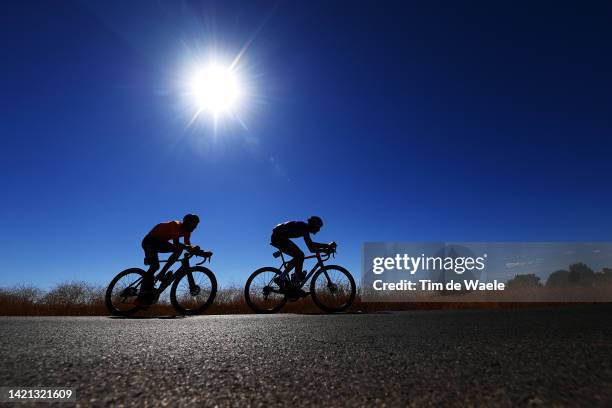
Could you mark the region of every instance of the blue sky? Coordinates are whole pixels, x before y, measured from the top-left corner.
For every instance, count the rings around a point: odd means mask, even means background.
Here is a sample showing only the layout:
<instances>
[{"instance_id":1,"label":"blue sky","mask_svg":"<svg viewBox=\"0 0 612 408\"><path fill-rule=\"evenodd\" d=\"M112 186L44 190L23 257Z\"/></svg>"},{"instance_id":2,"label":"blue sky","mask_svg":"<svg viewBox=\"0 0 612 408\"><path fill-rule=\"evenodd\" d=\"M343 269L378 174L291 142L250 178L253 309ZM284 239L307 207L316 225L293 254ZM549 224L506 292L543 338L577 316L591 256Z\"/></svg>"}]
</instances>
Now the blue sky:
<instances>
[{"instance_id":1,"label":"blue sky","mask_svg":"<svg viewBox=\"0 0 612 408\"><path fill-rule=\"evenodd\" d=\"M192 240L215 252L212 267L222 284L243 284L251 270L274 262L268 242L271 229L279 222L320 214L326 224L316 239L339 242L338 261L359 275L361 244L365 241L600 241L611 240L612 77L611 6L600 3L521 2L509 4L437 2L407 3L309 2L226 1L220 2L4 2L0 16L0 89L1 187L0 214L2 218L0 285L31 283L46 287L72 278L105 284L116 272L143 261L139 242L153 225L195 211L203 220ZM255 91L243 116L246 129L235 121L224 120L216 133L204 120L190 126L177 84L190 60L213 49L234 56L251 40L240 62Z\"/></svg>"}]
</instances>

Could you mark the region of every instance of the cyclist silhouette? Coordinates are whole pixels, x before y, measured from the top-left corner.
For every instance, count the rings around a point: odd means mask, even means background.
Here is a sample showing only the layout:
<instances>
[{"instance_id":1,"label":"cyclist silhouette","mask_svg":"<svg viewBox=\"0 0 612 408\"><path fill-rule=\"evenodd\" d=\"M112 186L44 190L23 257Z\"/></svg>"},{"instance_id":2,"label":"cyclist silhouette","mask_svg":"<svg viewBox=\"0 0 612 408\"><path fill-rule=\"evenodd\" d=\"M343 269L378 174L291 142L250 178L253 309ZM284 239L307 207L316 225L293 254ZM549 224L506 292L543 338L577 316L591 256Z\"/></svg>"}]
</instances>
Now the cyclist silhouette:
<instances>
[{"instance_id":1,"label":"cyclist silhouette","mask_svg":"<svg viewBox=\"0 0 612 408\"><path fill-rule=\"evenodd\" d=\"M183 221L170 221L158 224L145 236L142 242L142 247L145 254L144 265L149 265L142 282L140 292L136 301L139 305L144 306L155 301L153 298L154 275L160 266L158 253L172 253L166 265L162 271L165 275L167 269L179 258L180 254L184 248L179 242L179 238L183 237L185 246L189 249L199 250L199 247L191 245L190 238L191 234L196 228L200 221L198 216L193 214L188 214L183 217Z\"/></svg>"},{"instance_id":2,"label":"cyclist silhouette","mask_svg":"<svg viewBox=\"0 0 612 408\"><path fill-rule=\"evenodd\" d=\"M302 270L304 259L304 253L291 239L302 237L309 250L314 253L318 250L328 250L332 248L331 244L318 243L312 241L310 234L317 234L323 225L322 219L317 216L311 216L306 222L300 221L290 221L283 223L277 225L273 230L270 243L284 253L292 257L291 263L291 267L295 267L292 277L292 282L297 282L305 275Z\"/></svg>"}]
</instances>

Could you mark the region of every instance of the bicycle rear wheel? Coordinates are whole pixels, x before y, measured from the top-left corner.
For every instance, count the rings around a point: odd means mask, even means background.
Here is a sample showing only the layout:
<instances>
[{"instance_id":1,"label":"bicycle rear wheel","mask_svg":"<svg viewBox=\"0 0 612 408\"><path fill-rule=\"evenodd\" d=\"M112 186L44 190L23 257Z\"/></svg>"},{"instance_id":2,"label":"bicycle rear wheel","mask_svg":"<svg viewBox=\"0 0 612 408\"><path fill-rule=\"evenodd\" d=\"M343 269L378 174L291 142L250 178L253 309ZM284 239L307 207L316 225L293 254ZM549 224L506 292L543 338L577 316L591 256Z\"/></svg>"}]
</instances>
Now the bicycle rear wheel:
<instances>
[{"instance_id":1,"label":"bicycle rear wheel","mask_svg":"<svg viewBox=\"0 0 612 408\"><path fill-rule=\"evenodd\" d=\"M355 299L356 289L355 283L353 277L345 268L335 265L331 265L323 267L317 271L312 278L310 288L313 301L321 309L329 313L335 313L344 311L350 307Z\"/></svg>"},{"instance_id":2,"label":"bicycle rear wheel","mask_svg":"<svg viewBox=\"0 0 612 408\"><path fill-rule=\"evenodd\" d=\"M274 313L278 311L284 306L287 301L286 295L282 293L278 284L273 279L282 275L279 269L271 267L264 267L253 272L246 282L244 295L247 304L255 313Z\"/></svg>"},{"instance_id":3,"label":"bicycle rear wheel","mask_svg":"<svg viewBox=\"0 0 612 408\"><path fill-rule=\"evenodd\" d=\"M172 304L176 311L183 315L193 315L200 314L210 306L214 300L217 290L217 282L214 273L205 267L200 267L196 266L191 268L177 277L173 282L170 294L170 299Z\"/></svg>"},{"instance_id":4,"label":"bicycle rear wheel","mask_svg":"<svg viewBox=\"0 0 612 408\"><path fill-rule=\"evenodd\" d=\"M121 272L112 280L107 289L105 297L105 303L108 310L111 314L118 316L127 316L132 314L141 309L132 303L137 298L145 271L138 268L131 268Z\"/></svg>"}]
</instances>

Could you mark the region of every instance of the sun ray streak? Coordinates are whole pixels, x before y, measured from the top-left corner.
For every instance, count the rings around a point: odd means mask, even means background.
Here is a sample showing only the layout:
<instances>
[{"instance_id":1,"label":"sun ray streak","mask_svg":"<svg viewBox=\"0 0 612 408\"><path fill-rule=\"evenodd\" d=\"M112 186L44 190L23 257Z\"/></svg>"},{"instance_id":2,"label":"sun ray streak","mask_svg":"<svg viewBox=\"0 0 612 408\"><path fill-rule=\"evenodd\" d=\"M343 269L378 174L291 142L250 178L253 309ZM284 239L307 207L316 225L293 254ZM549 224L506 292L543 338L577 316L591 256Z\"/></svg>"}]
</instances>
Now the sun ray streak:
<instances>
[{"instance_id":1,"label":"sun ray streak","mask_svg":"<svg viewBox=\"0 0 612 408\"><path fill-rule=\"evenodd\" d=\"M252 34L247 40L242 48L233 60L230 65L230 69L234 69L234 68L239 62L242 57L250 47L253 42L258 35L264 27L269 21L275 12L280 2L279 0L272 8Z\"/></svg>"},{"instance_id":2,"label":"sun ray streak","mask_svg":"<svg viewBox=\"0 0 612 408\"><path fill-rule=\"evenodd\" d=\"M182 94L183 111L188 112L187 122L189 127L196 128L207 123L213 128L215 133L225 127L226 122L234 122L244 130L249 132L248 120L256 111L262 99L262 95L258 94L254 83L261 81L261 77L255 72L249 72L253 66L249 66L246 55L252 53L254 43L277 10L280 1L277 1L263 17L241 47L237 53L228 53L217 41L217 35L215 27L207 36L211 40L206 42L206 48L203 42L196 41L190 45L183 39L181 45L186 55L186 59L183 71L177 81Z\"/></svg>"}]
</instances>

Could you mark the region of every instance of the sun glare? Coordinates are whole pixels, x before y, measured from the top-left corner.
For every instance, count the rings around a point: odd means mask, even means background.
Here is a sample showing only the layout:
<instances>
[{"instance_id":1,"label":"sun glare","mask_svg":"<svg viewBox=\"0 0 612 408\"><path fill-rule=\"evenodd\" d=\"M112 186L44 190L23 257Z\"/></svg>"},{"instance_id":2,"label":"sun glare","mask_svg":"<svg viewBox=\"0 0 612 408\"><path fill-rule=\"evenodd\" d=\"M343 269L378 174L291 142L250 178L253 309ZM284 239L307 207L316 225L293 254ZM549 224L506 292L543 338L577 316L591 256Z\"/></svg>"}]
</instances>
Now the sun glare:
<instances>
[{"instance_id":1,"label":"sun glare","mask_svg":"<svg viewBox=\"0 0 612 408\"><path fill-rule=\"evenodd\" d=\"M199 112L207 112L215 116L224 113L232 113L237 107L242 95L241 85L239 79L233 70L216 64L212 64L196 72L191 83L191 92Z\"/></svg>"},{"instance_id":2,"label":"sun glare","mask_svg":"<svg viewBox=\"0 0 612 408\"><path fill-rule=\"evenodd\" d=\"M215 136L220 131L224 129L228 130L237 125L248 131L246 120L250 119L259 97L256 92L256 85L253 81L253 76L249 71L250 67L243 58L247 47L241 51L233 57L229 54L213 50L207 52L199 51L190 51L186 56L182 68L176 78L176 86L180 93L180 111L189 119L188 126L195 130L209 130L211 126Z\"/></svg>"}]
</instances>

